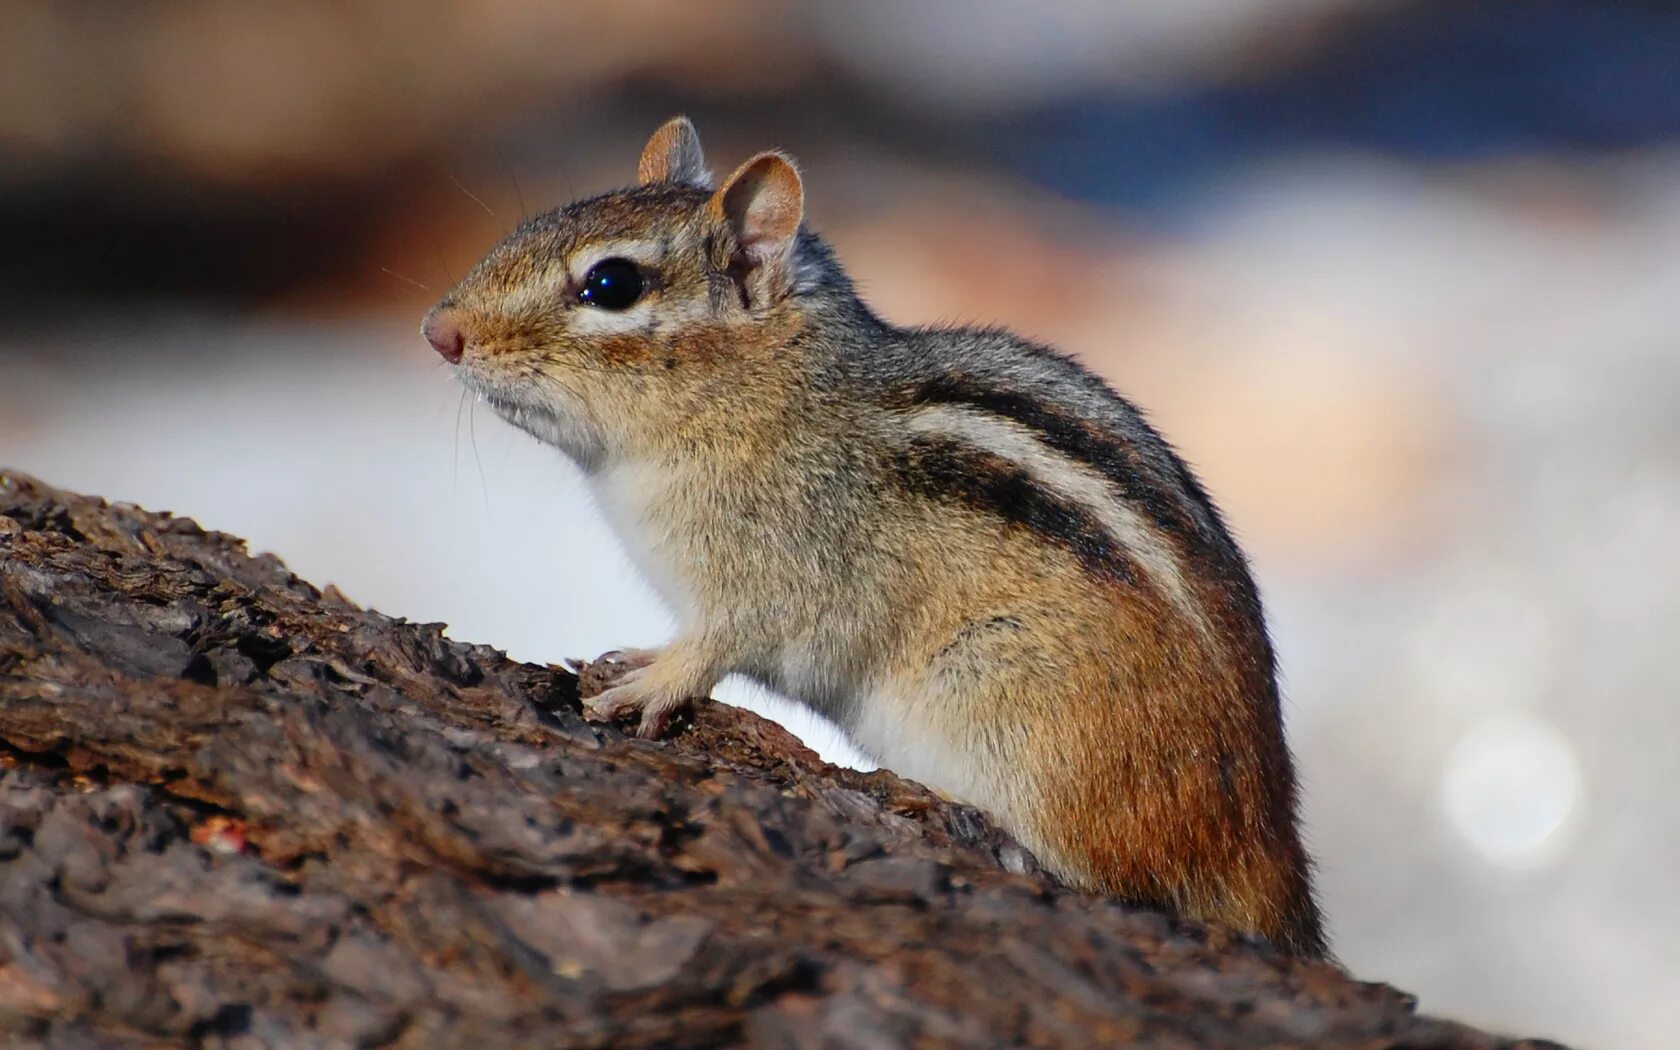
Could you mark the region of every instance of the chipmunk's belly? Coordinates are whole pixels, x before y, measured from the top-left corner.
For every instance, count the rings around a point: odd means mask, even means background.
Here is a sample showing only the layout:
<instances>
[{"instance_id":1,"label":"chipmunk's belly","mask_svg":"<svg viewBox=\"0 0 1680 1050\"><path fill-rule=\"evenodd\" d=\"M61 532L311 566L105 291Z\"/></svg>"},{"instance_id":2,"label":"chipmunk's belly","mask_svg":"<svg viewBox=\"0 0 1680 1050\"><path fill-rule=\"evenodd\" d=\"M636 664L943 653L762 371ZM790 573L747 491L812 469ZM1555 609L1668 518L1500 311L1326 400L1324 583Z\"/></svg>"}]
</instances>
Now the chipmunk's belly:
<instances>
[{"instance_id":1,"label":"chipmunk's belly","mask_svg":"<svg viewBox=\"0 0 1680 1050\"><path fill-rule=\"evenodd\" d=\"M770 688L834 722L859 749L882 766L954 795L965 781L964 764L942 729L914 719L904 719L904 700L885 691L878 685L876 668L859 667L840 654L839 640L815 629L783 644L770 666L754 669L754 675Z\"/></svg>"},{"instance_id":2,"label":"chipmunk's belly","mask_svg":"<svg viewBox=\"0 0 1680 1050\"><path fill-rule=\"evenodd\" d=\"M1006 782L1010 767L1001 756L987 756L984 745L972 737L972 727L952 724L949 698L930 695L925 682L884 682L858 696L853 723L846 727L857 747L888 770L937 790L955 800L970 803L997 814L1014 813L1022 786Z\"/></svg>"},{"instance_id":3,"label":"chipmunk's belly","mask_svg":"<svg viewBox=\"0 0 1680 1050\"><path fill-rule=\"evenodd\" d=\"M891 628L868 610L893 608L859 594L853 600L804 618L796 633L779 639L768 662L748 671L768 687L833 721L863 753L885 768L964 801L994 810L1002 807L1005 793L991 769L1008 769L1010 756L998 752L1011 746L1006 733L990 732L985 690L958 696L949 677L925 660L907 659L895 667L883 661L884 638L891 638ZM791 625L782 617L776 623L784 632ZM970 674L956 678L960 682L976 681Z\"/></svg>"}]
</instances>

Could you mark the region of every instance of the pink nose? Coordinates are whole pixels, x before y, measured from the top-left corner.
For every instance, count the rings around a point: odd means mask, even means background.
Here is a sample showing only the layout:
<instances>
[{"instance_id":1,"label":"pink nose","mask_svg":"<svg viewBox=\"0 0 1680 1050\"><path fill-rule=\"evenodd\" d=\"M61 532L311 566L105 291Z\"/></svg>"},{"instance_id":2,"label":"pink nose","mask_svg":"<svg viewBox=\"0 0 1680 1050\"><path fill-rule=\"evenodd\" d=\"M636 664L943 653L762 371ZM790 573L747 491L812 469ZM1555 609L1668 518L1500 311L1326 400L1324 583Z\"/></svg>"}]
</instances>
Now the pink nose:
<instances>
[{"instance_id":1,"label":"pink nose","mask_svg":"<svg viewBox=\"0 0 1680 1050\"><path fill-rule=\"evenodd\" d=\"M422 325L422 332L426 339L441 356L450 363L459 363L463 355L466 341L461 326L452 313L446 310L432 312Z\"/></svg>"}]
</instances>

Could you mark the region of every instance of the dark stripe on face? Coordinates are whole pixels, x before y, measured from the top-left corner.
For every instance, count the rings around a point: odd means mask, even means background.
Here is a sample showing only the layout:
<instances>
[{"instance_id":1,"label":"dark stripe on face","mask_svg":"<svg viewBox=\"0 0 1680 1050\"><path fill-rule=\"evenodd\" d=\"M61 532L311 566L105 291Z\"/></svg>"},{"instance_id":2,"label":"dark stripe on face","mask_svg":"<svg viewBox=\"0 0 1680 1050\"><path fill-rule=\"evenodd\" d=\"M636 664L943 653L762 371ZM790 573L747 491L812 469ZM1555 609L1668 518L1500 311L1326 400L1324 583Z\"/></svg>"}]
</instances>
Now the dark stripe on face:
<instances>
[{"instance_id":1,"label":"dark stripe on face","mask_svg":"<svg viewBox=\"0 0 1680 1050\"><path fill-rule=\"evenodd\" d=\"M1124 499L1143 509L1155 524L1193 549L1206 543L1201 531L1182 505L1149 476L1126 441L1041 399L993 388L960 377L944 376L921 383L912 396L914 403L967 406L1009 420L1026 429L1055 451L1090 467L1111 481Z\"/></svg>"},{"instance_id":2,"label":"dark stripe on face","mask_svg":"<svg viewBox=\"0 0 1680 1050\"><path fill-rule=\"evenodd\" d=\"M935 500L960 502L984 511L1049 540L1071 552L1086 572L1112 582L1131 583L1136 579L1124 549L1096 517L1077 504L1062 498L1015 463L954 440L930 437L917 439L908 450L896 455L893 465L910 491Z\"/></svg>"}]
</instances>

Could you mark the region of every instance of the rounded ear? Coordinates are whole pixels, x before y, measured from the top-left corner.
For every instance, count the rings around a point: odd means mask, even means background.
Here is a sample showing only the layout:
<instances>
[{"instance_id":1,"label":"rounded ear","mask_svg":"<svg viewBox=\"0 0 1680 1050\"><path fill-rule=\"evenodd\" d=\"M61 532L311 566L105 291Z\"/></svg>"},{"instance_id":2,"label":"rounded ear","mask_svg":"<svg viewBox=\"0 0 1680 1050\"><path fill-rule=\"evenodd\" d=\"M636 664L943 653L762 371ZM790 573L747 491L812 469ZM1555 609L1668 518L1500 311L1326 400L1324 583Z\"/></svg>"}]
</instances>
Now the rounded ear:
<instances>
[{"instance_id":1,"label":"rounded ear","mask_svg":"<svg viewBox=\"0 0 1680 1050\"><path fill-rule=\"evenodd\" d=\"M653 134L644 147L638 165L638 182L643 185L659 182L670 182L690 185L705 189L711 188L711 173L707 170L698 134L692 123L684 116L679 115L670 119Z\"/></svg>"},{"instance_id":2,"label":"rounded ear","mask_svg":"<svg viewBox=\"0 0 1680 1050\"><path fill-rule=\"evenodd\" d=\"M739 253L737 264L746 275L749 299L783 292L792 285L792 256L803 217L803 183L791 159L778 151L760 153L743 164L714 193L708 206L713 216L727 224L734 234Z\"/></svg>"}]
</instances>

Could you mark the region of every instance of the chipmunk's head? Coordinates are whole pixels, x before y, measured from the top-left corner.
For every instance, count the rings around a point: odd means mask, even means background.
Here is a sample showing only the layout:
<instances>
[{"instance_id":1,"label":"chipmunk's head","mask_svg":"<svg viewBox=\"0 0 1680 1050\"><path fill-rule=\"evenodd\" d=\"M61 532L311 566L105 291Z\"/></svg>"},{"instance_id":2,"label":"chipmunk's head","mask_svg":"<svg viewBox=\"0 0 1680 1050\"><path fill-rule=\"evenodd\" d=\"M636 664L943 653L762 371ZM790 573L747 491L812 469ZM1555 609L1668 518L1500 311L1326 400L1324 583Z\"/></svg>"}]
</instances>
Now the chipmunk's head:
<instances>
[{"instance_id":1,"label":"chipmunk's head","mask_svg":"<svg viewBox=\"0 0 1680 1050\"><path fill-rule=\"evenodd\" d=\"M637 186L584 200L535 216L489 252L426 317L421 332L469 388L484 396L503 416L590 467L690 411L759 354L771 352L802 324L801 299L843 282L820 243L802 231L803 193L800 177L790 159L777 152L759 153L714 189L694 126L680 116L660 127L642 151Z\"/></svg>"}]
</instances>

